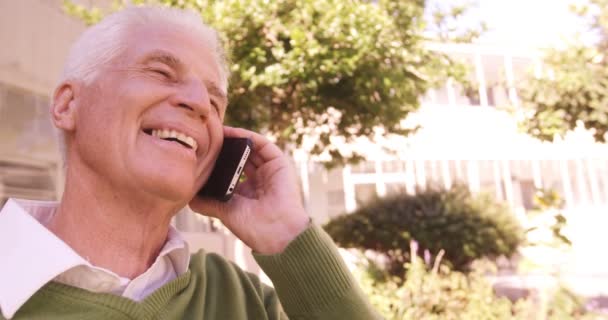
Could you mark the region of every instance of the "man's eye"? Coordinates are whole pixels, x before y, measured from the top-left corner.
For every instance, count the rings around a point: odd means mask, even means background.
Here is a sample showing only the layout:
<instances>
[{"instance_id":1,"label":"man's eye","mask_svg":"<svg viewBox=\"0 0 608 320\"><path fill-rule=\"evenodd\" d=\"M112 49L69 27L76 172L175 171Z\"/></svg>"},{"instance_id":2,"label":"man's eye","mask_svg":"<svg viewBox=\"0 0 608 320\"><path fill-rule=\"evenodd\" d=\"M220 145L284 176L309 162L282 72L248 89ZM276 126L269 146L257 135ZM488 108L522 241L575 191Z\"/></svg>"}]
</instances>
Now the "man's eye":
<instances>
[{"instance_id":1,"label":"man's eye","mask_svg":"<svg viewBox=\"0 0 608 320\"><path fill-rule=\"evenodd\" d=\"M212 106L215 108L216 112L218 112L219 114L220 110L219 105L213 100L210 101Z\"/></svg>"},{"instance_id":2,"label":"man's eye","mask_svg":"<svg viewBox=\"0 0 608 320\"><path fill-rule=\"evenodd\" d=\"M171 74L167 71L160 69L152 69L153 72L162 76L165 78L169 79L171 78Z\"/></svg>"}]
</instances>

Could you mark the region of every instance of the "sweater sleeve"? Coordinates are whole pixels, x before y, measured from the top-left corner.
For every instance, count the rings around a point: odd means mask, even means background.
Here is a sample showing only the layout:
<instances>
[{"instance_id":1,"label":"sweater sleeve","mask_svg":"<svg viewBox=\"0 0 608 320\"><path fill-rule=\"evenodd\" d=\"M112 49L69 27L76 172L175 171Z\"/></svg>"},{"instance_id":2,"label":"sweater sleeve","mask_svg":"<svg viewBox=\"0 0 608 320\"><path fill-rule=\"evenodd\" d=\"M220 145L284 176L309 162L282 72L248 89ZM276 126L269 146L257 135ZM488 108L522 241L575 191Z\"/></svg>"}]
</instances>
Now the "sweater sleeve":
<instances>
[{"instance_id":1,"label":"sweater sleeve","mask_svg":"<svg viewBox=\"0 0 608 320\"><path fill-rule=\"evenodd\" d=\"M360 320L381 319L380 315L373 309L346 266L331 238L318 226L313 224L290 243L282 253L274 255L264 255L253 253L255 259L272 281L282 305L289 318L293 320L300 319L345 319Z\"/></svg>"}]
</instances>

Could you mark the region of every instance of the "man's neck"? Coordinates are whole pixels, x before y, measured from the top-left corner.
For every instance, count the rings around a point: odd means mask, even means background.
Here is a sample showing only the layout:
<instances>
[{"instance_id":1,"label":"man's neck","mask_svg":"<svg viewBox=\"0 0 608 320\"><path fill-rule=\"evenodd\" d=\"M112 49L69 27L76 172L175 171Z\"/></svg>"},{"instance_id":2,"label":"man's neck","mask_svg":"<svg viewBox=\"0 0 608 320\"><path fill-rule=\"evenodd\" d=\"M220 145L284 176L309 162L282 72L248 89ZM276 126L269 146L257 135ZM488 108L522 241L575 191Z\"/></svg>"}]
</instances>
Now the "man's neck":
<instances>
[{"instance_id":1,"label":"man's neck","mask_svg":"<svg viewBox=\"0 0 608 320\"><path fill-rule=\"evenodd\" d=\"M156 259L166 240L169 224L172 216L179 208L166 202L133 192L114 189L87 169L76 172L68 170L64 195L55 215L49 225L49 229L65 242L80 255L96 266L108 269L121 276L132 279L146 271Z\"/></svg>"}]
</instances>

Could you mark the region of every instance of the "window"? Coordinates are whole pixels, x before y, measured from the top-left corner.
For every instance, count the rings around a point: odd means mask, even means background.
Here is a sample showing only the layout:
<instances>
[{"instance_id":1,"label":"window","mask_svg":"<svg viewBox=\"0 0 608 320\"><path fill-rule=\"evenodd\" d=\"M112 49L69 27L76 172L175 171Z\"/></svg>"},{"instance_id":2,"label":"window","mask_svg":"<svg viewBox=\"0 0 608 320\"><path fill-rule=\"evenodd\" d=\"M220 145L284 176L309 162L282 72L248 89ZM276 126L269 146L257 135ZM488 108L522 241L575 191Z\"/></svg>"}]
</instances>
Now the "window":
<instances>
[{"instance_id":1,"label":"window","mask_svg":"<svg viewBox=\"0 0 608 320\"><path fill-rule=\"evenodd\" d=\"M382 164L382 172L385 173L401 173L405 171L405 161L399 160L392 160L390 161L383 161Z\"/></svg>"},{"instance_id":2,"label":"window","mask_svg":"<svg viewBox=\"0 0 608 320\"><path fill-rule=\"evenodd\" d=\"M435 91L435 99L433 102L439 105L450 105L450 102L447 83L445 83Z\"/></svg>"},{"instance_id":3,"label":"window","mask_svg":"<svg viewBox=\"0 0 608 320\"><path fill-rule=\"evenodd\" d=\"M48 98L20 89L0 84L0 135L3 139L0 145L0 202L4 202L8 197L48 200L56 198L57 171L59 167L58 155L54 132L48 114Z\"/></svg>"},{"instance_id":4,"label":"window","mask_svg":"<svg viewBox=\"0 0 608 320\"><path fill-rule=\"evenodd\" d=\"M371 161L364 161L352 167L352 172L355 173L374 173L376 172L375 167L375 162Z\"/></svg>"},{"instance_id":5,"label":"window","mask_svg":"<svg viewBox=\"0 0 608 320\"><path fill-rule=\"evenodd\" d=\"M389 195L398 194L402 194L406 193L406 188L404 184L402 183L386 183L386 194Z\"/></svg>"},{"instance_id":6,"label":"window","mask_svg":"<svg viewBox=\"0 0 608 320\"><path fill-rule=\"evenodd\" d=\"M362 206L375 199L378 197L375 184L355 184L355 195L357 206L358 207Z\"/></svg>"},{"instance_id":7,"label":"window","mask_svg":"<svg viewBox=\"0 0 608 320\"><path fill-rule=\"evenodd\" d=\"M327 197L328 203L329 206L334 207L345 207L344 192L343 190L334 190L332 191L328 191Z\"/></svg>"},{"instance_id":8,"label":"window","mask_svg":"<svg viewBox=\"0 0 608 320\"><path fill-rule=\"evenodd\" d=\"M536 192L536 189L532 180L521 180L523 181L519 181L520 186L522 203L523 207L527 210L531 210L534 209L534 196Z\"/></svg>"}]
</instances>

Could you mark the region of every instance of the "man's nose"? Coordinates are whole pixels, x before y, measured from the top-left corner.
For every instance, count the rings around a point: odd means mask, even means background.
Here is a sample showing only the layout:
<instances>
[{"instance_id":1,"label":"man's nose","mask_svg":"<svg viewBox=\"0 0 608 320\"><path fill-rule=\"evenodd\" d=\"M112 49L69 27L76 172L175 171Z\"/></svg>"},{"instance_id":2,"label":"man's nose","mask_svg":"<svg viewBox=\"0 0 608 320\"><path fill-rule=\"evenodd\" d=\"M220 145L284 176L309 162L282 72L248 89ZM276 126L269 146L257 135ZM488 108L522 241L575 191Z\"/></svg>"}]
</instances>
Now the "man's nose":
<instances>
[{"instance_id":1,"label":"man's nose","mask_svg":"<svg viewBox=\"0 0 608 320\"><path fill-rule=\"evenodd\" d=\"M188 110L190 114L204 118L208 116L211 106L210 96L202 81L192 80L183 83L179 86L177 92L171 97L171 105Z\"/></svg>"}]
</instances>

